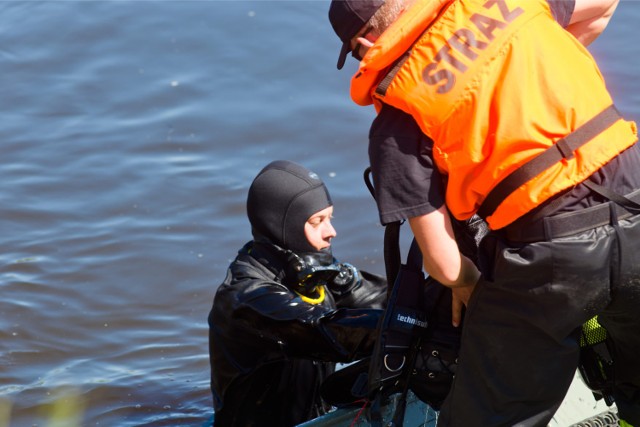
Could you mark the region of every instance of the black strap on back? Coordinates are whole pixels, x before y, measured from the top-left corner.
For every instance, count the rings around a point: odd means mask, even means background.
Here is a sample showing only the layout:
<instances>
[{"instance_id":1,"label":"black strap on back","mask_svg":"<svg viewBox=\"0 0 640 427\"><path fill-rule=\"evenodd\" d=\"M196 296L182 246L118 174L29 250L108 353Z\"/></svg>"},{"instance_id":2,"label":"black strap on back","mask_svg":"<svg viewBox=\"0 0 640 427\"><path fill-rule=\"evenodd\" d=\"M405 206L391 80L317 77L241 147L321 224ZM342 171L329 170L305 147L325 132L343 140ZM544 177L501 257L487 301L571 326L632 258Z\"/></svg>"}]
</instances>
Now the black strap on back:
<instances>
[{"instance_id":1,"label":"black strap on back","mask_svg":"<svg viewBox=\"0 0 640 427\"><path fill-rule=\"evenodd\" d=\"M373 185L371 181L371 167L367 167L364 171L363 177L365 184L374 200L376 199L375 194L375 190Z\"/></svg>"},{"instance_id":2,"label":"black strap on back","mask_svg":"<svg viewBox=\"0 0 640 427\"><path fill-rule=\"evenodd\" d=\"M400 227L403 223L399 221L385 225L384 244L384 254L385 270L388 284L387 293L387 297L390 296L393 284L400 269L401 261L401 257L399 245L400 233Z\"/></svg>"},{"instance_id":3,"label":"black strap on back","mask_svg":"<svg viewBox=\"0 0 640 427\"><path fill-rule=\"evenodd\" d=\"M589 189L615 203L623 207L633 214L640 214L640 204L603 186L594 183L587 180L582 182L586 185ZM610 218L616 218L616 214L612 214Z\"/></svg>"},{"instance_id":4,"label":"black strap on back","mask_svg":"<svg viewBox=\"0 0 640 427\"><path fill-rule=\"evenodd\" d=\"M398 221L387 224L385 227L384 240L384 255L385 269L388 286L387 293L387 297L389 297L401 264L401 257L399 245L400 231L400 226L402 225L402 221ZM375 190L371 180L371 168L367 167L364 172L364 181L375 201Z\"/></svg>"},{"instance_id":5,"label":"black strap on back","mask_svg":"<svg viewBox=\"0 0 640 427\"><path fill-rule=\"evenodd\" d=\"M399 58L395 62L392 66L390 70L377 86L375 90L375 93L381 96L385 96L388 88L392 81L395 77L398 72L403 65L410 56L412 50L408 50Z\"/></svg>"},{"instance_id":6,"label":"black strap on back","mask_svg":"<svg viewBox=\"0 0 640 427\"><path fill-rule=\"evenodd\" d=\"M408 358L406 366L403 373L403 377L401 381L404 385L401 392L401 396L399 400L392 420L395 426L402 427L403 423L407 395L409 388L410 378L413 373L417 358L422 342L422 335L416 335L412 341L410 350L408 352ZM422 272L423 264L423 258L421 250L415 238L412 241L407 257L406 266L411 269ZM399 241L395 242L399 247Z\"/></svg>"},{"instance_id":7,"label":"black strap on back","mask_svg":"<svg viewBox=\"0 0 640 427\"><path fill-rule=\"evenodd\" d=\"M388 285L387 292L388 310L392 310L396 302L398 288L396 282L399 278L401 268L400 237L400 227L404 221L397 221L385 225L384 244L384 254L385 268ZM396 406L391 421L386 424L387 427L402 427L406 408L407 395L409 388L409 379L413 372L421 342L421 335L412 337L406 356L407 360L400 379L400 384L403 384L400 395L396 402ZM422 253L414 237L407 255L406 268L422 273ZM371 418L370 420L373 427L381 427L383 422L382 413L382 394L378 392L373 394L369 413ZM375 189L371 181L371 168L367 167L364 172L364 181L375 201ZM372 365L376 356L381 356L374 351L371 361ZM384 321L389 321L386 313L380 328L384 327ZM368 390L368 394L372 396L372 390Z\"/></svg>"},{"instance_id":8,"label":"black strap on back","mask_svg":"<svg viewBox=\"0 0 640 427\"><path fill-rule=\"evenodd\" d=\"M611 105L570 134L558 141L546 150L512 172L495 186L486 197L477 212L480 217L485 218L493 214L499 205L515 190L550 167L564 159L571 159L577 149L608 128L621 118L619 113L615 106Z\"/></svg>"},{"instance_id":9,"label":"black strap on back","mask_svg":"<svg viewBox=\"0 0 640 427\"><path fill-rule=\"evenodd\" d=\"M389 390L384 387L391 387L391 393L399 392L391 420L383 425L387 427L402 427L404 423L404 418L410 382L421 347L423 332L408 332L406 324L401 327L398 319L405 316L414 317L426 323L426 312L421 298L422 294L421 289L425 286L422 268L422 253L414 237L407 255L406 263L400 267L389 296L386 309L382 321L379 325L377 342L371 357L368 378L367 394L371 399L370 415L372 427L382 427L382 404L389 396ZM388 356L392 367L400 354L402 358L401 367L394 370L387 365ZM399 241L389 243L399 248ZM418 311L424 316L418 315Z\"/></svg>"}]
</instances>

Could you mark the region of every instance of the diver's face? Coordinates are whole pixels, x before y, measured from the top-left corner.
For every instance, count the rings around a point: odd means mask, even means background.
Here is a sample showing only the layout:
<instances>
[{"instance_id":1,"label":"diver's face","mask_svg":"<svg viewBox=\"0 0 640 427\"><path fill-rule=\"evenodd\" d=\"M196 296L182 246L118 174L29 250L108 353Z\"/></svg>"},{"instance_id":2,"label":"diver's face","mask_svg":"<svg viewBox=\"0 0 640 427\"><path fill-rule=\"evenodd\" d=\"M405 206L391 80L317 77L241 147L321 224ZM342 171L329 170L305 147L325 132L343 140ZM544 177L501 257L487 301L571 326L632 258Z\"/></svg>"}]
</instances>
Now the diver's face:
<instances>
[{"instance_id":1,"label":"diver's face","mask_svg":"<svg viewBox=\"0 0 640 427\"><path fill-rule=\"evenodd\" d=\"M305 235L309 243L317 250L328 248L331 244L331 239L335 237L337 234L331 223L331 220L333 212L333 206L330 206L312 215L306 222L304 227Z\"/></svg>"}]
</instances>

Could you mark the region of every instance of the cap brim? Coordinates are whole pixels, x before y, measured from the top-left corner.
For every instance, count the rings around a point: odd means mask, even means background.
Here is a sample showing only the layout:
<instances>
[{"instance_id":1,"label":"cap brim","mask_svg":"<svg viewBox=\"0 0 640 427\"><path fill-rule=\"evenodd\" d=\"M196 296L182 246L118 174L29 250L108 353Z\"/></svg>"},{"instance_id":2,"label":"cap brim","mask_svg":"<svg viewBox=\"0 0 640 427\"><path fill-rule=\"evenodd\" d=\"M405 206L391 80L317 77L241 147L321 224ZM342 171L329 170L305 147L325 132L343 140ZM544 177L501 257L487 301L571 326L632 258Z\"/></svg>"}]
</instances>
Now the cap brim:
<instances>
[{"instance_id":1,"label":"cap brim","mask_svg":"<svg viewBox=\"0 0 640 427\"><path fill-rule=\"evenodd\" d=\"M344 42L342 46L341 50L337 64L337 69L340 70L342 69L345 63L347 56L351 50L350 43L351 42Z\"/></svg>"}]
</instances>

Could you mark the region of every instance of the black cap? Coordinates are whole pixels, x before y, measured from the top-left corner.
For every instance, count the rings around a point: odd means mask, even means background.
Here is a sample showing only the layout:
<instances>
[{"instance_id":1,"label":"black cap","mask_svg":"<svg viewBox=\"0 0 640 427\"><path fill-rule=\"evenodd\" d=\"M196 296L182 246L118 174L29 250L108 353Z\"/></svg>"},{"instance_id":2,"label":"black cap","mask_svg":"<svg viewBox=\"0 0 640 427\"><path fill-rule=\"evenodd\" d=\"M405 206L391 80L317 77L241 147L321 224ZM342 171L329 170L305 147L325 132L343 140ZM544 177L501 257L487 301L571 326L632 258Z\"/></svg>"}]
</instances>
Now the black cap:
<instances>
[{"instance_id":1,"label":"black cap","mask_svg":"<svg viewBox=\"0 0 640 427\"><path fill-rule=\"evenodd\" d=\"M249 220L252 226L252 232L255 239L265 238L279 246L299 253L304 252L315 252L316 250L308 241L304 232L305 223L312 215L332 205L332 200L322 180L313 172L298 164L289 161L279 160L269 164L256 176L249 190L247 202L247 211Z\"/></svg>"},{"instance_id":2,"label":"black cap","mask_svg":"<svg viewBox=\"0 0 640 427\"><path fill-rule=\"evenodd\" d=\"M351 50L350 41L369 20L384 3L384 0L332 0L329 11L329 19L335 32L343 43L336 68L341 69L344 65L347 55Z\"/></svg>"}]
</instances>

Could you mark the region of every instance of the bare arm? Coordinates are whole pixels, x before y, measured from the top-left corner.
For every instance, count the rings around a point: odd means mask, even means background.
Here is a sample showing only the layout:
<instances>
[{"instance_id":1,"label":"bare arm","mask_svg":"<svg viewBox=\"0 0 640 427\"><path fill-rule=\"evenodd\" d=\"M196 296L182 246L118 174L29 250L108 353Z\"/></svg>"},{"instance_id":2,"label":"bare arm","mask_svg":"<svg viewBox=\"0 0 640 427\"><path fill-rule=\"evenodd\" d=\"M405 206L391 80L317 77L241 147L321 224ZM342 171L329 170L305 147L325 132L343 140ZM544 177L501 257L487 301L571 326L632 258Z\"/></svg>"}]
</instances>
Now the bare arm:
<instances>
[{"instance_id":1,"label":"bare arm","mask_svg":"<svg viewBox=\"0 0 640 427\"><path fill-rule=\"evenodd\" d=\"M619 0L576 0L573 14L566 30L573 34L583 45L587 46L595 40L604 30L607 26L618 4Z\"/></svg>"},{"instance_id":2,"label":"bare arm","mask_svg":"<svg viewBox=\"0 0 640 427\"><path fill-rule=\"evenodd\" d=\"M410 226L423 254L424 266L427 273L442 284L452 288L453 294L453 314L452 323L457 326L460 322L462 305L466 305L480 276L479 272L472 261L462 255L459 251L454 236L448 212L444 206L439 209L428 214L409 219Z\"/></svg>"}]
</instances>

